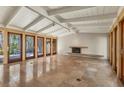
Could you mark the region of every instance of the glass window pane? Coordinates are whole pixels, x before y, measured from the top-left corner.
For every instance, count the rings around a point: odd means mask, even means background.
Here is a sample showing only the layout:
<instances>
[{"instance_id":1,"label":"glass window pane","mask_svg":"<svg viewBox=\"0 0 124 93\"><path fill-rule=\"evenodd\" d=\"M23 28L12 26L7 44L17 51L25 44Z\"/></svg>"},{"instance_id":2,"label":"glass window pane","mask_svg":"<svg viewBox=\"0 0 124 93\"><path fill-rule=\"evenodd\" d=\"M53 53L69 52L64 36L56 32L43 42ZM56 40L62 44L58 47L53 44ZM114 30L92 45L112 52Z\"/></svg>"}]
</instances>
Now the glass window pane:
<instances>
[{"instance_id":1,"label":"glass window pane","mask_svg":"<svg viewBox=\"0 0 124 93\"><path fill-rule=\"evenodd\" d=\"M38 49L37 47L38 51L37 49L38 52L39 57L41 55L43 55L43 38L38 38Z\"/></svg>"},{"instance_id":2,"label":"glass window pane","mask_svg":"<svg viewBox=\"0 0 124 93\"><path fill-rule=\"evenodd\" d=\"M26 57L34 57L34 37L30 36L26 36Z\"/></svg>"},{"instance_id":3,"label":"glass window pane","mask_svg":"<svg viewBox=\"0 0 124 93\"><path fill-rule=\"evenodd\" d=\"M1 31L0 33L0 63L4 62L3 61L3 36Z\"/></svg>"},{"instance_id":4,"label":"glass window pane","mask_svg":"<svg viewBox=\"0 0 124 93\"><path fill-rule=\"evenodd\" d=\"M21 59L21 35L15 34L9 34L9 60L12 60Z\"/></svg>"},{"instance_id":5,"label":"glass window pane","mask_svg":"<svg viewBox=\"0 0 124 93\"><path fill-rule=\"evenodd\" d=\"M50 44L51 40L50 39L46 39L46 54L50 54L51 52L50 53L51 42Z\"/></svg>"}]
</instances>

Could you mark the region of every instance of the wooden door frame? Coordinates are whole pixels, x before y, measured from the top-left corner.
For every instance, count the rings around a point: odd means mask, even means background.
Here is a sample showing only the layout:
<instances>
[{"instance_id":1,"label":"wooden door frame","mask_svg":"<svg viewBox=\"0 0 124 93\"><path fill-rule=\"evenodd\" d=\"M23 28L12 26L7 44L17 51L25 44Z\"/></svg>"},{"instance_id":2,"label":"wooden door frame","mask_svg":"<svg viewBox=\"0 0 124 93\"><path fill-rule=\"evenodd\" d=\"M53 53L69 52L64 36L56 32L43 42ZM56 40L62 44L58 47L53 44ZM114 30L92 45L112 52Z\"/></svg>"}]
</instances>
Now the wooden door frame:
<instances>
[{"instance_id":1,"label":"wooden door frame","mask_svg":"<svg viewBox=\"0 0 124 93\"><path fill-rule=\"evenodd\" d=\"M21 45L20 43L21 49L21 58L19 59L10 60L9 57L10 59L9 54L9 49L8 52L8 63L19 62L17 61L22 61L22 54L23 56L22 51L23 46L22 48L23 45L22 40L22 34L19 33L9 32L7 34L8 37L7 44L9 48L9 38L10 34L14 34L19 35L21 36Z\"/></svg>"},{"instance_id":2,"label":"wooden door frame","mask_svg":"<svg viewBox=\"0 0 124 93\"><path fill-rule=\"evenodd\" d=\"M111 51L111 33L109 33L109 63L111 64L112 59L111 61L111 54L112 56Z\"/></svg>"},{"instance_id":3,"label":"wooden door frame","mask_svg":"<svg viewBox=\"0 0 124 93\"><path fill-rule=\"evenodd\" d=\"M121 23L121 49L124 49L124 19ZM123 68L124 62L123 64L124 60L124 51L122 55L121 53L121 78L124 82L124 76L123 78L124 74L123 76L124 70L124 66Z\"/></svg>"},{"instance_id":4,"label":"wooden door frame","mask_svg":"<svg viewBox=\"0 0 124 93\"><path fill-rule=\"evenodd\" d=\"M113 65L113 32L111 32L111 65Z\"/></svg>"},{"instance_id":5,"label":"wooden door frame","mask_svg":"<svg viewBox=\"0 0 124 93\"><path fill-rule=\"evenodd\" d=\"M46 56L50 56L51 54L51 38L49 38L47 36L45 44L46 43L48 38L50 40L50 54L47 54L46 52ZM45 51L46 51L46 50L45 49Z\"/></svg>"},{"instance_id":6,"label":"wooden door frame","mask_svg":"<svg viewBox=\"0 0 124 93\"><path fill-rule=\"evenodd\" d=\"M115 49L114 54L115 58L114 59L115 61L114 68L117 73L117 25L114 30L114 34L115 40L114 38L115 42L114 40Z\"/></svg>"},{"instance_id":7,"label":"wooden door frame","mask_svg":"<svg viewBox=\"0 0 124 93\"><path fill-rule=\"evenodd\" d=\"M56 41L56 49L55 50L56 50L56 52L55 53L53 52L53 55L57 54L57 39L53 39L53 41L55 40ZM52 43L54 43L52 42ZM52 45L53 45L53 44ZM54 47L54 46L53 47ZM53 49L52 50L53 50Z\"/></svg>"},{"instance_id":8,"label":"wooden door frame","mask_svg":"<svg viewBox=\"0 0 124 93\"><path fill-rule=\"evenodd\" d=\"M38 55L38 50L37 53L37 57L41 57L44 56L44 37L37 36L37 49L38 47L38 38L42 39L42 43L43 43L42 47L43 55Z\"/></svg>"},{"instance_id":9,"label":"wooden door frame","mask_svg":"<svg viewBox=\"0 0 124 93\"><path fill-rule=\"evenodd\" d=\"M123 47L124 43L123 45L124 39L124 34L123 36L124 32L124 29L123 24L124 26L124 21L122 20L119 25L120 25L120 58L119 69L120 67L119 74L121 75L119 75L122 82L124 82L124 74L123 76L124 70L124 66L123 68L124 62L123 64L124 60L124 50L123 52L124 47L123 49L124 45Z\"/></svg>"},{"instance_id":10,"label":"wooden door frame","mask_svg":"<svg viewBox=\"0 0 124 93\"><path fill-rule=\"evenodd\" d=\"M30 35L26 34L25 37L25 58L26 60L35 58L35 36L34 35ZM26 37L28 36L33 37L34 46L33 44L34 48L34 54L33 52L34 56L30 57L26 57Z\"/></svg>"}]
</instances>

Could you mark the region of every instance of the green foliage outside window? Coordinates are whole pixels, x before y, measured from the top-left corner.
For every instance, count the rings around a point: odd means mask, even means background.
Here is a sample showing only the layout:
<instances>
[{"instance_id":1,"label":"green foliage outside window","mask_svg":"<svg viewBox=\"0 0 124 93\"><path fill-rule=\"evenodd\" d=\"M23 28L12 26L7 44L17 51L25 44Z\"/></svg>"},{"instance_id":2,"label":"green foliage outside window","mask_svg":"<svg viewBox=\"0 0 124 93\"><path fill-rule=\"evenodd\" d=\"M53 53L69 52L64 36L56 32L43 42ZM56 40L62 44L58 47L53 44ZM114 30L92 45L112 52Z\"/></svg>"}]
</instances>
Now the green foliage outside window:
<instances>
[{"instance_id":1,"label":"green foliage outside window","mask_svg":"<svg viewBox=\"0 0 124 93\"><path fill-rule=\"evenodd\" d=\"M9 46L11 46L9 50L9 54L16 54L17 53L19 49L18 50L19 44L18 46L19 40L18 38L20 38L16 35L12 35L10 38L10 42L13 42L9 44L11 45Z\"/></svg>"}]
</instances>

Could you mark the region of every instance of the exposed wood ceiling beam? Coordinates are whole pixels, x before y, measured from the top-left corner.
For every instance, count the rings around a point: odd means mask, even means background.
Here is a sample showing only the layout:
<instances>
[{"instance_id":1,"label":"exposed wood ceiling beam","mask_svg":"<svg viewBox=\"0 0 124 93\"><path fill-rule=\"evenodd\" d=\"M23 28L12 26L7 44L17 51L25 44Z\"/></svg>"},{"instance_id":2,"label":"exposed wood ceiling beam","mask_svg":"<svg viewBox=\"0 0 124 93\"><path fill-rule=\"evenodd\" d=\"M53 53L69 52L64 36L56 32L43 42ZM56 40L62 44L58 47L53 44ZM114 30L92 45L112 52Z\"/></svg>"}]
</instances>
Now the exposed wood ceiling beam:
<instances>
[{"instance_id":1,"label":"exposed wood ceiling beam","mask_svg":"<svg viewBox=\"0 0 124 93\"><path fill-rule=\"evenodd\" d=\"M60 15L55 15L54 17L58 20L59 20L60 23L63 19L64 20Z\"/></svg>"},{"instance_id":2,"label":"exposed wood ceiling beam","mask_svg":"<svg viewBox=\"0 0 124 93\"><path fill-rule=\"evenodd\" d=\"M77 33L108 33L108 30L100 30L102 31L97 30L93 31L92 30L89 30L85 31L80 31Z\"/></svg>"},{"instance_id":3,"label":"exposed wood ceiling beam","mask_svg":"<svg viewBox=\"0 0 124 93\"><path fill-rule=\"evenodd\" d=\"M58 37L65 36L70 34L74 34L74 32L68 32L64 33L56 34Z\"/></svg>"},{"instance_id":4,"label":"exposed wood ceiling beam","mask_svg":"<svg viewBox=\"0 0 124 93\"><path fill-rule=\"evenodd\" d=\"M65 32L67 31L60 29L62 30L59 30L55 32L51 33L54 35L59 35L63 33L71 33L69 32Z\"/></svg>"},{"instance_id":5,"label":"exposed wood ceiling beam","mask_svg":"<svg viewBox=\"0 0 124 93\"><path fill-rule=\"evenodd\" d=\"M26 8L42 16L56 24L57 24L66 29L69 31L70 29L69 28L64 26L60 23L55 21L48 16L43 14L41 10L41 7L35 6L36 7L32 6L28 7L30 6L25 6Z\"/></svg>"},{"instance_id":6,"label":"exposed wood ceiling beam","mask_svg":"<svg viewBox=\"0 0 124 93\"><path fill-rule=\"evenodd\" d=\"M49 25L45 27L40 29L41 30L36 31L36 33L39 33L50 28L54 26L54 23L50 24Z\"/></svg>"},{"instance_id":7,"label":"exposed wood ceiling beam","mask_svg":"<svg viewBox=\"0 0 124 93\"><path fill-rule=\"evenodd\" d=\"M51 34L56 32L64 28L59 28L57 29L52 31L45 34Z\"/></svg>"},{"instance_id":8,"label":"exposed wood ceiling beam","mask_svg":"<svg viewBox=\"0 0 124 93\"><path fill-rule=\"evenodd\" d=\"M78 27L78 29L101 29L99 30L104 29L109 29L109 26L103 26L105 27L101 26L97 27L99 26L88 26L90 27L87 26L85 27Z\"/></svg>"},{"instance_id":9,"label":"exposed wood ceiling beam","mask_svg":"<svg viewBox=\"0 0 124 93\"><path fill-rule=\"evenodd\" d=\"M82 33L86 34L90 33L91 34L97 34L95 33L100 34L98 33L107 34L109 32L104 30L100 31L96 30L97 31L87 31L83 32L83 31L78 32L78 34Z\"/></svg>"},{"instance_id":10,"label":"exposed wood ceiling beam","mask_svg":"<svg viewBox=\"0 0 124 93\"><path fill-rule=\"evenodd\" d=\"M16 8L12 13L5 21L4 25L5 27L15 18L13 17L17 17L16 16L19 12L21 10L22 6L20 6Z\"/></svg>"},{"instance_id":11,"label":"exposed wood ceiling beam","mask_svg":"<svg viewBox=\"0 0 124 93\"><path fill-rule=\"evenodd\" d=\"M85 27L89 26L87 27L92 26L99 26L97 27L101 26L99 27L110 26L112 24L110 23L96 23L98 24L95 23L93 24L73 24L73 26L80 27Z\"/></svg>"},{"instance_id":12,"label":"exposed wood ceiling beam","mask_svg":"<svg viewBox=\"0 0 124 93\"><path fill-rule=\"evenodd\" d=\"M81 29L88 29L97 28L95 29L99 28L97 29L102 28L100 29L108 28L108 30L110 26L75 26L76 28Z\"/></svg>"},{"instance_id":13,"label":"exposed wood ceiling beam","mask_svg":"<svg viewBox=\"0 0 124 93\"><path fill-rule=\"evenodd\" d=\"M91 21L87 21L77 22L69 22L73 25L84 24L111 24L113 22L113 18L109 19L101 20L96 20L92 21L91 19Z\"/></svg>"},{"instance_id":14,"label":"exposed wood ceiling beam","mask_svg":"<svg viewBox=\"0 0 124 93\"><path fill-rule=\"evenodd\" d=\"M61 20L62 23L73 22L87 21L91 21L98 20L110 19L115 18L117 14L116 13L113 13L109 14L99 15L93 16L83 17L75 18L65 19Z\"/></svg>"},{"instance_id":15,"label":"exposed wood ceiling beam","mask_svg":"<svg viewBox=\"0 0 124 93\"><path fill-rule=\"evenodd\" d=\"M100 31L104 31L102 30L107 31L108 31L108 28L78 28L80 32L81 31L96 31L94 30Z\"/></svg>"},{"instance_id":16,"label":"exposed wood ceiling beam","mask_svg":"<svg viewBox=\"0 0 124 93\"><path fill-rule=\"evenodd\" d=\"M68 26L69 27L72 29L70 30L74 32L78 31L78 28L72 24L70 23L66 23Z\"/></svg>"},{"instance_id":17,"label":"exposed wood ceiling beam","mask_svg":"<svg viewBox=\"0 0 124 93\"><path fill-rule=\"evenodd\" d=\"M26 26L25 25L24 30L27 30L28 29L39 22L45 17L42 16L40 16L38 17Z\"/></svg>"},{"instance_id":18,"label":"exposed wood ceiling beam","mask_svg":"<svg viewBox=\"0 0 124 93\"><path fill-rule=\"evenodd\" d=\"M66 24L70 29L70 31L76 30L78 29L75 27L70 23L66 23ZM57 15L53 17L57 18L61 23L61 19L62 21L63 19L61 16ZM71 29L74 28L76 28L76 29Z\"/></svg>"},{"instance_id":19,"label":"exposed wood ceiling beam","mask_svg":"<svg viewBox=\"0 0 124 93\"><path fill-rule=\"evenodd\" d=\"M51 15L49 16L54 15L65 13L74 11L78 10L92 8L96 6L65 6L67 7L63 7L58 9L53 9L48 11L48 15Z\"/></svg>"},{"instance_id":20,"label":"exposed wood ceiling beam","mask_svg":"<svg viewBox=\"0 0 124 93\"><path fill-rule=\"evenodd\" d=\"M35 31L33 30L28 30L25 32L30 32L35 33Z\"/></svg>"}]
</instances>

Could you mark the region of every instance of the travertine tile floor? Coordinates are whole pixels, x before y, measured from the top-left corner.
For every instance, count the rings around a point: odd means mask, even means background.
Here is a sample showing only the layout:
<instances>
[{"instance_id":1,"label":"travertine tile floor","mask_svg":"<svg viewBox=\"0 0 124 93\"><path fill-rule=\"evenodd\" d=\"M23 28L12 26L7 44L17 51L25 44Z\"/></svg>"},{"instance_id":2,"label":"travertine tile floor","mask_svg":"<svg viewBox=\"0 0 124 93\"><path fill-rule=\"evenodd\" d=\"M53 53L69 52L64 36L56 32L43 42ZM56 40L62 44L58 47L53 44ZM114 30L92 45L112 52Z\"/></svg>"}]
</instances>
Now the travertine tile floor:
<instances>
[{"instance_id":1,"label":"travertine tile floor","mask_svg":"<svg viewBox=\"0 0 124 93\"><path fill-rule=\"evenodd\" d=\"M55 56L50 56L45 58L41 58L25 61L27 62L14 63L6 65L0 65L0 84L1 88L2 86L9 87L7 86L14 87L20 87L18 86L25 87L112 87L123 86L119 80L117 79L116 74L112 69L108 62L106 61L95 59L86 58L78 57L67 56L63 56L53 55Z\"/></svg>"}]
</instances>

